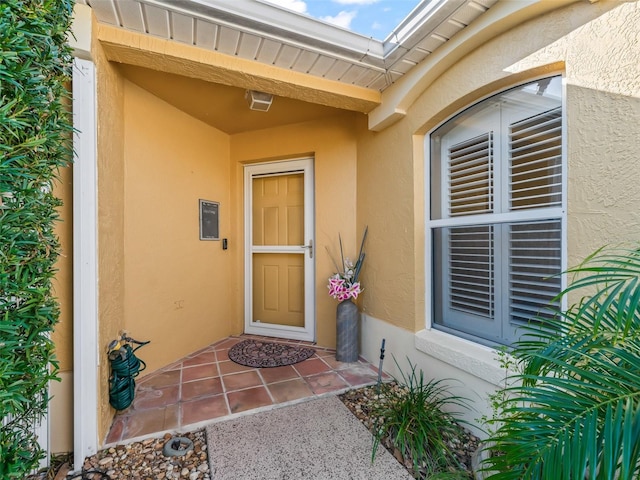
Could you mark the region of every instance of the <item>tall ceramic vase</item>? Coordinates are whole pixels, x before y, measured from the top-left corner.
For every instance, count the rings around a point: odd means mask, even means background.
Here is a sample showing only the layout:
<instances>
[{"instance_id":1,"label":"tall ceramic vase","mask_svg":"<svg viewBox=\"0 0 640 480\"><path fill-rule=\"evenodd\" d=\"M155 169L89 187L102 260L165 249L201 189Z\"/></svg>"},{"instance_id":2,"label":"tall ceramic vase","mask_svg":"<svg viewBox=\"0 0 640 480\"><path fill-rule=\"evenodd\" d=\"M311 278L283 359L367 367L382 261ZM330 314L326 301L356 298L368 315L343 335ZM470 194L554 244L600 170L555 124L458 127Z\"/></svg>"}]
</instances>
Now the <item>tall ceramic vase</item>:
<instances>
[{"instance_id":1,"label":"tall ceramic vase","mask_svg":"<svg viewBox=\"0 0 640 480\"><path fill-rule=\"evenodd\" d=\"M336 360L343 362L356 362L358 359L358 318L359 314L357 306L349 299L339 303L337 307L337 319L336 317L337 333Z\"/></svg>"}]
</instances>

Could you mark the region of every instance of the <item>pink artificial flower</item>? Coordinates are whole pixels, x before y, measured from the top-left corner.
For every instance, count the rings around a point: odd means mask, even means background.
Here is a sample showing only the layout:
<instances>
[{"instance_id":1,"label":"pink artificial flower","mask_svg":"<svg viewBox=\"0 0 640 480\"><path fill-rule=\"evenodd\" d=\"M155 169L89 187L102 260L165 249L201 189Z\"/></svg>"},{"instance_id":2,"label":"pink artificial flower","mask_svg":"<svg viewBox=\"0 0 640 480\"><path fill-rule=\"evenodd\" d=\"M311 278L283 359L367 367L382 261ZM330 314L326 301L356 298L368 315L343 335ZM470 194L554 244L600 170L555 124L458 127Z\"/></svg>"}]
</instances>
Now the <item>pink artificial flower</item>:
<instances>
[{"instance_id":1,"label":"pink artificial flower","mask_svg":"<svg viewBox=\"0 0 640 480\"><path fill-rule=\"evenodd\" d=\"M329 282L328 287L330 296L340 301L347 300L351 298L356 299L358 295L362 292L362 289L359 282L354 283L352 284L337 274L329 278Z\"/></svg>"},{"instance_id":2,"label":"pink artificial flower","mask_svg":"<svg viewBox=\"0 0 640 480\"><path fill-rule=\"evenodd\" d=\"M329 278L329 286L328 284L329 291L329 295L337 299L339 295L343 294L346 290L345 284L345 280L339 277L339 275L336 275Z\"/></svg>"},{"instance_id":3,"label":"pink artificial flower","mask_svg":"<svg viewBox=\"0 0 640 480\"><path fill-rule=\"evenodd\" d=\"M359 282L357 282L353 284L346 290L351 298L356 299L357 297L361 292L362 291Z\"/></svg>"}]
</instances>

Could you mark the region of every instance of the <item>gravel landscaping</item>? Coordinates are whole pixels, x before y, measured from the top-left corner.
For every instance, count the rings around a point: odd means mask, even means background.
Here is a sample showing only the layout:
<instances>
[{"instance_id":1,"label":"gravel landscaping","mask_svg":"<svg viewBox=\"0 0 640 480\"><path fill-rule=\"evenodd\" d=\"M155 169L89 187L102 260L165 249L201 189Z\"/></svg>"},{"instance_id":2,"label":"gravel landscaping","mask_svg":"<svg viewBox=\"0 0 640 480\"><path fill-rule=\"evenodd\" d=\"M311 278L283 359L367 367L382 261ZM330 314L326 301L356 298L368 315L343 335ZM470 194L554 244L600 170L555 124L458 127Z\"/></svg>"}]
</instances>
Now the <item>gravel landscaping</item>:
<instances>
[{"instance_id":1,"label":"gravel landscaping","mask_svg":"<svg viewBox=\"0 0 640 480\"><path fill-rule=\"evenodd\" d=\"M40 475L33 476L28 480L43 480L47 479L64 480L83 480L87 479L100 480L210 480L206 440L204 429L180 435L189 439L193 442L193 449L180 456L167 457L163 453L163 447L173 436L167 433L162 437L149 439L124 445L118 445L101 451L85 460L82 474L72 475L66 475L69 466L64 465L53 467Z\"/></svg>"},{"instance_id":2,"label":"gravel landscaping","mask_svg":"<svg viewBox=\"0 0 640 480\"><path fill-rule=\"evenodd\" d=\"M84 466L84 471L97 470L105 472L110 480L162 480L167 479L210 480L207 449L204 431L203 430L180 435L190 439L193 443L193 449L180 456L167 457L163 453L163 446L173 437L169 433L160 438L150 439L139 442L112 447L86 459ZM88 478L104 478L97 475L93 477L84 475Z\"/></svg>"}]
</instances>

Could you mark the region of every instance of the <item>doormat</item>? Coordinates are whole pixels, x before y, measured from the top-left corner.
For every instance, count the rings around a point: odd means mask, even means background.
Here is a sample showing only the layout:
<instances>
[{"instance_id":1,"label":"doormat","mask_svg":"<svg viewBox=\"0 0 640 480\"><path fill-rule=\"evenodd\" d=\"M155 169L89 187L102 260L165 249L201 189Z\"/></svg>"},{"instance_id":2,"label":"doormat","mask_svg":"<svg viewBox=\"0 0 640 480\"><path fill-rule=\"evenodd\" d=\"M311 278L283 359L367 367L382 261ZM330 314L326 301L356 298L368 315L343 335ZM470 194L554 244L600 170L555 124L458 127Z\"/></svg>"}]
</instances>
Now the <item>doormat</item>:
<instances>
[{"instance_id":1,"label":"doormat","mask_svg":"<svg viewBox=\"0 0 640 480\"><path fill-rule=\"evenodd\" d=\"M256 368L266 368L290 365L306 360L315 353L314 349L258 340L248 339L240 342L231 348L228 353L229 358L236 363Z\"/></svg>"}]
</instances>

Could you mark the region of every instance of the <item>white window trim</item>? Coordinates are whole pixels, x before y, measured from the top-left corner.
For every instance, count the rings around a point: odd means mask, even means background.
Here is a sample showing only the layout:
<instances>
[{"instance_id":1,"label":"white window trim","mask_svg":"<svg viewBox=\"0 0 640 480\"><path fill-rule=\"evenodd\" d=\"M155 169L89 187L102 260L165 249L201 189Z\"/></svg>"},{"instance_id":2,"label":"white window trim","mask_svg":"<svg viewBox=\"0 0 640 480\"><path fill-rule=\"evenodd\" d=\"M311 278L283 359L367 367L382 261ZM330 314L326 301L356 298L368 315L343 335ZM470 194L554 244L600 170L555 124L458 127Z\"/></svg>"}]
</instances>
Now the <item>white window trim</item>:
<instances>
[{"instance_id":1,"label":"white window trim","mask_svg":"<svg viewBox=\"0 0 640 480\"><path fill-rule=\"evenodd\" d=\"M505 378L505 373L500 364L497 349L442 331L428 328L415 334L415 346L417 350L494 385L501 386Z\"/></svg>"},{"instance_id":2,"label":"white window trim","mask_svg":"<svg viewBox=\"0 0 640 480\"><path fill-rule=\"evenodd\" d=\"M513 88L545 78L560 75L551 73L546 75L535 77L484 96L472 104L466 105L432 128L425 136L423 146L425 152L424 179L424 197L425 233L424 237L425 299L425 329L415 333L415 344L417 349L475 376L486 379L498 386L505 375L497 357L497 349L447 332L435 329L433 314L433 286L432 238L431 231L435 228L443 226L475 224L491 218L492 223L505 223L513 220L512 212L501 214L474 215L472 219L454 218L431 220L431 168L431 134L445 123L471 106L476 105L495 95ZM562 128L562 206L558 208L541 209L523 210L516 212L519 220L533 220L547 218L552 214L561 221L561 271L566 271L568 267L568 175L567 128L567 78L562 74L562 104L561 108ZM565 289L567 285L566 275L561 275L561 290ZM561 302L561 308L566 311L567 301L565 296Z\"/></svg>"}]
</instances>

